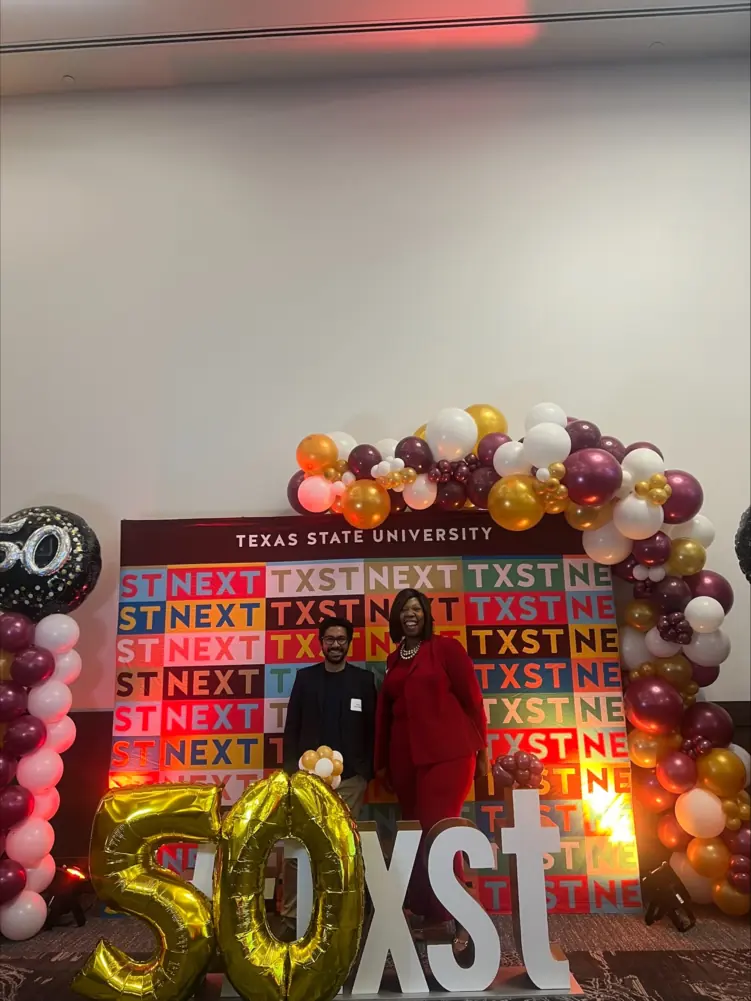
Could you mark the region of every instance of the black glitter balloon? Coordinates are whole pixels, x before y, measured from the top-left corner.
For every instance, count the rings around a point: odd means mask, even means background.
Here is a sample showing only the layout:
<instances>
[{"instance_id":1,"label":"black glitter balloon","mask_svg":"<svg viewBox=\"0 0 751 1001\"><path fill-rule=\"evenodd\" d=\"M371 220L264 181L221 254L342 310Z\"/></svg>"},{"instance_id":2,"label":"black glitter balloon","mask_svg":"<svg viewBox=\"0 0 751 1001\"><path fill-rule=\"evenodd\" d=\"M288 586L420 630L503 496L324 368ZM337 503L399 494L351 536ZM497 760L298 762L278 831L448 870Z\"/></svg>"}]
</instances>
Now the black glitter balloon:
<instances>
[{"instance_id":1,"label":"black glitter balloon","mask_svg":"<svg viewBox=\"0 0 751 1001\"><path fill-rule=\"evenodd\" d=\"M735 539L735 550L741 571L751 584L751 507L746 510L742 518Z\"/></svg>"},{"instance_id":2,"label":"black glitter balloon","mask_svg":"<svg viewBox=\"0 0 751 1001\"><path fill-rule=\"evenodd\" d=\"M101 569L101 554L99 541L90 526L78 515L56 507L33 507L23 509L4 519L0 527L0 610L22 612L35 622L52 613L67 613L79 607L96 585ZM54 571L47 571L58 563Z\"/></svg>"}]
</instances>

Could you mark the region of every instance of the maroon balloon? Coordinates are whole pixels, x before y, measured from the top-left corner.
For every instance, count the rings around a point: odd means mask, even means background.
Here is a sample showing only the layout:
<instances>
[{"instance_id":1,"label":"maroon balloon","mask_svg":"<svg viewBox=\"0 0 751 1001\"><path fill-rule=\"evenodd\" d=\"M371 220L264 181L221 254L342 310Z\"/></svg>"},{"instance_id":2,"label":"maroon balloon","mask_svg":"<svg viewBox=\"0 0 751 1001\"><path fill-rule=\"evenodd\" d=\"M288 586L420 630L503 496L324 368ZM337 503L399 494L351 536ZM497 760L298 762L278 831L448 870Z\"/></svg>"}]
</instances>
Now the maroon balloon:
<instances>
[{"instance_id":1,"label":"maroon balloon","mask_svg":"<svg viewBox=\"0 0 751 1001\"><path fill-rule=\"evenodd\" d=\"M675 612L682 612L692 597L690 589L684 578L673 576L667 576L661 581L657 583L653 593L654 599L663 613L668 614Z\"/></svg>"},{"instance_id":2,"label":"maroon balloon","mask_svg":"<svg viewBox=\"0 0 751 1001\"><path fill-rule=\"evenodd\" d=\"M10 671L12 679L22 685L31 688L50 678L54 671L55 665L55 657L49 650L34 646L30 646L17 654L12 662Z\"/></svg>"},{"instance_id":3,"label":"maroon balloon","mask_svg":"<svg viewBox=\"0 0 751 1001\"><path fill-rule=\"evenodd\" d=\"M15 775L17 764L17 759L3 748L0 748L0 790L10 783Z\"/></svg>"},{"instance_id":4,"label":"maroon balloon","mask_svg":"<svg viewBox=\"0 0 751 1001\"><path fill-rule=\"evenodd\" d=\"M23 866L9 858L2 858L0 862L0 906L9 903L26 887L26 872Z\"/></svg>"},{"instance_id":5,"label":"maroon balloon","mask_svg":"<svg viewBox=\"0 0 751 1001\"><path fill-rule=\"evenodd\" d=\"M701 688L707 687L713 684L719 676L720 670L720 665L711 666L697 665L690 661L692 669L692 680Z\"/></svg>"},{"instance_id":6,"label":"maroon balloon","mask_svg":"<svg viewBox=\"0 0 751 1001\"><path fill-rule=\"evenodd\" d=\"M651 813L659 814L671 808L677 800L677 796L663 788L654 771L634 768L632 773L634 778L634 796L641 805Z\"/></svg>"},{"instance_id":7,"label":"maroon balloon","mask_svg":"<svg viewBox=\"0 0 751 1001\"><path fill-rule=\"evenodd\" d=\"M727 879L731 886L741 893L748 894L751 889L751 873L747 871L732 871L728 873Z\"/></svg>"},{"instance_id":8,"label":"maroon balloon","mask_svg":"<svg viewBox=\"0 0 751 1001\"><path fill-rule=\"evenodd\" d=\"M667 752L657 763L656 774L659 783L669 792L679 794L686 792L693 788L696 783L697 775L697 767L694 759L678 750Z\"/></svg>"},{"instance_id":9,"label":"maroon balloon","mask_svg":"<svg viewBox=\"0 0 751 1001\"><path fill-rule=\"evenodd\" d=\"M13 680L0 682L0 723L11 721L22 715L26 711L27 701L27 693L24 687Z\"/></svg>"},{"instance_id":10,"label":"maroon balloon","mask_svg":"<svg viewBox=\"0 0 751 1001\"><path fill-rule=\"evenodd\" d=\"M726 614L733 608L734 596L732 588L728 581L720 574L711 570L703 570L696 574L683 578L689 590L692 597L711 597L716 599L722 606Z\"/></svg>"},{"instance_id":11,"label":"maroon balloon","mask_svg":"<svg viewBox=\"0 0 751 1001\"><path fill-rule=\"evenodd\" d=\"M492 771L494 781L496 788L511 788L514 784L514 776L501 767L500 762L497 761L494 765Z\"/></svg>"},{"instance_id":12,"label":"maroon balloon","mask_svg":"<svg viewBox=\"0 0 751 1001\"><path fill-rule=\"evenodd\" d=\"M371 445L367 444L362 444L356 446L349 454L347 461L350 471L359 479L363 479L372 478L371 468L383 460L380 452Z\"/></svg>"},{"instance_id":13,"label":"maroon balloon","mask_svg":"<svg viewBox=\"0 0 751 1001\"><path fill-rule=\"evenodd\" d=\"M738 831L733 832L726 829L721 835L732 855L741 855L747 857L751 856L751 825L744 823Z\"/></svg>"},{"instance_id":14,"label":"maroon balloon","mask_svg":"<svg viewBox=\"0 0 751 1001\"><path fill-rule=\"evenodd\" d=\"M34 798L31 792L24 787L14 783L5 787L0 793L0 829L5 831L31 816L34 806Z\"/></svg>"},{"instance_id":15,"label":"maroon balloon","mask_svg":"<svg viewBox=\"0 0 751 1001\"><path fill-rule=\"evenodd\" d=\"M637 679L628 685L623 699L628 720L639 729L652 734L668 734L679 725L684 707L682 698L678 691L664 679L657 677L646 677Z\"/></svg>"},{"instance_id":16,"label":"maroon balloon","mask_svg":"<svg viewBox=\"0 0 751 1001\"><path fill-rule=\"evenodd\" d=\"M665 475L672 490L671 495L663 506L663 513L665 524L675 524L689 521L700 511L703 501L703 490L697 479L687 472L680 470L666 470Z\"/></svg>"},{"instance_id":17,"label":"maroon balloon","mask_svg":"<svg viewBox=\"0 0 751 1001\"><path fill-rule=\"evenodd\" d=\"M610 453L620 464L626 453L626 448L620 440L612 436L602 436L597 447Z\"/></svg>"},{"instance_id":18,"label":"maroon balloon","mask_svg":"<svg viewBox=\"0 0 751 1001\"><path fill-rule=\"evenodd\" d=\"M664 533L660 531L646 539L633 541L632 554L639 563L646 566L656 566L664 564L669 558L671 550L671 539Z\"/></svg>"},{"instance_id":19,"label":"maroon balloon","mask_svg":"<svg viewBox=\"0 0 751 1001\"><path fill-rule=\"evenodd\" d=\"M5 731L3 747L9 753L17 758L30 753L41 747L46 737L46 727L43 721L34 716L25 714L9 723Z\"/></svg>"},{"instance_id":20,"label":"maroon balloon","mask_svg":"<svg viewBox=\"0 0 751 1001\"><path fill-rule=\"evenodd\" d=\"M663 815L660 819L657 830L658 837L663 846L677 852L681 852L685 851L693 836L683 830L674 815L671 813Z\"/></svg>"},{"instance_id":21,"label":"maroon balloon","mask_svg":"<svg viewBox=\"0 0 751 1001\"><path fill-rule=\"evenodd\" d=\"M575 420L567 424L566 430L571 440L571 452L575 452L587 448L596 448L600 447L601 433L598 427L590 422L583 420Z\"/></svg>"},{"instance_id":22,"label":"maroon balloon","mask_svg":"<svg viewBox=\"0 0 751 1001\"><path fill-rule=\"evenodd\" d=\"M492 467L495 453L500 446L512 440L508 435L498 432L491 432L483 437L478 444L477 455L480 461L483 465Z\"/></svg>"},{"instance_id":23,"label":"maroon balloon","mask_svg":"<svg viewBox=\"0 0 751 1001\"><path fill-rule=\"evenodd\" d=\"M632 443L625 448L625 454L628 454L633 451L640 448L647 448L657 453L660 457L664 459L663 453L661 451L655 444L647 441L638 441Z\"/></svg>"},{"instance_id":24,"label":"maroon balloon","mask_svg":"<svg viewBox=\"0 0 751 1001\"><path fill-rule=\"evenodd\" d=\"M403 460L406 467L413 468L419 473L428 472L434 460L430 447L427 442L416 436L409 436L402 439L397 445L395 451L395 457Z\"/></svg>"},{"instance_id":25,"label":"maroon balloon","mask_svg":"<svg viewBox=\"0 0 751 1001\"><path fill-rule=\"evenodd\" d=\"M576 504L600 505L611 499L622 483L622 473L621 466L609 452L596 448L585 448L568 456L564 463L566 470L564 481L568 489L569 498Z\"/></svg>"},{"instance_id":26,"label":"maroon balloon","mask_svg":"<svg viewBox=\"0 0 751 1001\"><path fill-rule=\"evenodd\" d=\"M289 505L298 513L303 514L308 513L298 500L298 491L300 486L305 478L305 474L303 470L299 470L293 474L288 483L287 490L287 497Z\"/></svg>"},{"instance_id":27,"label":"maroon balloon","mask_svg":"<svg viewBox=\"0 0 751 1001\"><path fill-rule=\"evenodd\" d=\"M733 735L733 724L732 717L722 706L709 702L698 702L687 708L681 724L681 733L685 739L694 739L703 738L712 742L714 747L726 747L731 743Z\"/></svg>"},{"instance_id":28,"label":"maroon balloon","mask_svg":"<svg viewBox=\"0 0 751 1001\"><path fill-rule=\"evenodd\" d=\"M394 515L403 513L406 509L407 505L402 492L390 490L389 495L391 499L391 505L390 514Z\"/></svg>"},{"instance_id":29,"label":"maroon balloon","mask_svg":"<svg viewBox=\"0 0 751 1001\"><path fill-rule=\"evenodd\" d=\"M730 859L729 867L731 871L736 872L742 871L743 872L751 872L751 858L741 855L732 855Z\"/></svg>"},{"instance_id":30,"label":"maroon balloon","mask_svg":"<svg viewBox=\"0 0 751 1001\"><path fill-rule=\"evenodd\" d=\"M481 466L472 471L466 486L467 498L478 508L483 510L487 509L488 503L488 498L491 488L500 478L493 468L485 466Z\"/></svg>"},{"instance_id":31,"label":"maroon balloon","mask_svg":"<svg viewBox=\"0 0 751 1001\"><path fill-rule=\"evenodd\" d=\"M635 581L633 570L637 565L637 561L631 554L611 568L614 574L621 579L631 583Z\"/></svg>"},{"instance_id":32,"label":"maroon balloon","mask_svg":"<svg viewBox=\"0 0 751 1001\"><path fill-rule=\"evenodd\" d=\"M438 509L445 511L455 511L464 507L467 497L465 487L461 484L454 481L450 481L439 485L435 504Z\"/></svg>"},{"instance_id":33,"label":"maroon balloon","mask_svg":"<svg viewBox=\"0 0 751 1001\"><path fill-rule=\"evenodd\" d=\"M19 613L8 612L0 616L0 649L12 652L18 652L33 642L35 627L31 620L24 615Z\"/></svg>"}]
</instances>

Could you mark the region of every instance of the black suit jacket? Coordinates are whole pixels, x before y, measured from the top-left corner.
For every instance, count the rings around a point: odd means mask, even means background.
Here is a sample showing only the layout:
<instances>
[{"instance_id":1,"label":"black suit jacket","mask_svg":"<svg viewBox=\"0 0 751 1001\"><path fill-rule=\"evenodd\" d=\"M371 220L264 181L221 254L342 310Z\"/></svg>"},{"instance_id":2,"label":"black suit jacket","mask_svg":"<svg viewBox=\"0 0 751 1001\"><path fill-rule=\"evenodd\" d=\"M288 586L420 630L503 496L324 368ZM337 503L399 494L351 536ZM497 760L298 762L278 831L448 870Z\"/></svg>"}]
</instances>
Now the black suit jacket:
<instances>
[{"instance_id":1,"label":"black suit jacket","mask_svg":"<svg viewBox=\"0 0 751 1001\"><path fill-rule=\"evenodd\" d=\"M352 771L369 781L374 777L373 763L375 728L376 688L373 674L369 671L347 663L344 669L347 698L341 723L343 747L337 748L344 758L346 771ZM285 770L290 773L297 771L299 759L306 750L314 750L322 744L321 733L323 719L322 708L324 695L325 667L323 663L298 670L287 707L283 743ZM350 699L360 699L362 711L350 711Z\"/></svg>"}]
</instances>

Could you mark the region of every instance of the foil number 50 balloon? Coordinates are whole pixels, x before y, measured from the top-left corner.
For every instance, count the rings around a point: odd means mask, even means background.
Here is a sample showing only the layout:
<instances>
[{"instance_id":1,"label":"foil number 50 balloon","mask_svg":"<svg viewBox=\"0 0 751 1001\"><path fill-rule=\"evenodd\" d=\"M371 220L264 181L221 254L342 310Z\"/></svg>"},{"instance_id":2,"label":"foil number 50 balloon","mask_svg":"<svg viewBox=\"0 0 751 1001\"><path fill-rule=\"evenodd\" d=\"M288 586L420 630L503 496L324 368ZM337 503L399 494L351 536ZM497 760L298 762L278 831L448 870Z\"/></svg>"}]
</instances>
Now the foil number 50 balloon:
<instances>
[{"instance_id":1,"label":"foil number 50 balloon","mask_svg":"<svg viewBox=\"0 0 751 1001\"><path fill-rule=\"evenodd\" d=\"M152 1001L182 1001L193 994L206 973L216 946L222 951L227 974L238 993L248 1001L330 1001L344 984L359 950L364 904L364 870L358 834L345 804L317 778L300 772L291 777L280 771L249 788L220 824L220 787L201 785L146 786L109 791L100 804L92 833L91 878L97 894L110 908L144 918L157 935L158 947L155 957L139 963L105 941L100 941L73 983L74 991L93 999L137 998ZM313 918L305 936L297 942L284 945L270 934L265 916L264 869L267 856L276 842L291 836L303 841L310 855L315 894ZM213 904L193 886L155 863L154 850L168 841L218 841Z\"/></svg>"}]
</instances>

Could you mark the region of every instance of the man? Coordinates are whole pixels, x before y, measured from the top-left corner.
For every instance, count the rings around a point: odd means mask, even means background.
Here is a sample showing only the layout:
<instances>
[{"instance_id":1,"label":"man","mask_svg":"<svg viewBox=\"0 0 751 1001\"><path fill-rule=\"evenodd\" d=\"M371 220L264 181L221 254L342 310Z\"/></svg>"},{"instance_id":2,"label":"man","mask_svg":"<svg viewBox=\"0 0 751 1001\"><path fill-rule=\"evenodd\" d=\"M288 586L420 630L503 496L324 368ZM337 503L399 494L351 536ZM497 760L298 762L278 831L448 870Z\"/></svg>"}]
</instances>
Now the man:
<instances>
[{"instance_id":1,"label":"man","mask_svg":"<svg viewBox=\"0 0 751 1001\"><path fill-rule=\"evenodd\" d=\"M319 627L319 640L324 658L324 662L298 670L288 703L283 740L284 767L289 774L297 771L302 753L326 745L341 753L343 760L342 780L337 791L357 820L363 805L368 782L373 778L373 759L375 728L376 690L373 673L346 662L353 635L353 624L345 618L329 617L322 620ZM285 863L281 929L278 937L288 941L295 939L297 865L293 859Z\"/></svg>"}]
</instances>

